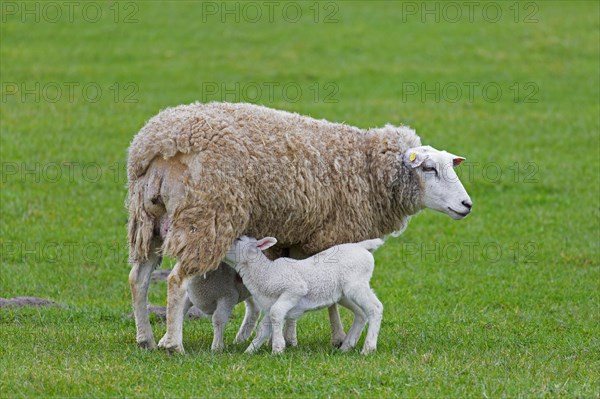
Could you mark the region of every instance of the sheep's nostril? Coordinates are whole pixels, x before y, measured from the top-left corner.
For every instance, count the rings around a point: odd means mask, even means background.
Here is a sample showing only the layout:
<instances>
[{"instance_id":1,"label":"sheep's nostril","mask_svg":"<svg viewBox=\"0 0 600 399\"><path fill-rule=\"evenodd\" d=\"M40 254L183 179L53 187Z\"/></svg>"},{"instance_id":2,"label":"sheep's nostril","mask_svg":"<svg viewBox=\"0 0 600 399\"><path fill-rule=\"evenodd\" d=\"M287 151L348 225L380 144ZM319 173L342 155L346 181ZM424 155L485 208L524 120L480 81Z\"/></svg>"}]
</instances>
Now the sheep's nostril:
<instances>
[{"instance_id":1,"label":"sheep's nostril","mask_svg":"<svg viewBox=\"0 0 600 399\"><path fill-rule=\"evenodd\" d=\"M466 208L471 209L472 207L472 202L465 200L461 202Z\"/></svg>"}]
</instances>

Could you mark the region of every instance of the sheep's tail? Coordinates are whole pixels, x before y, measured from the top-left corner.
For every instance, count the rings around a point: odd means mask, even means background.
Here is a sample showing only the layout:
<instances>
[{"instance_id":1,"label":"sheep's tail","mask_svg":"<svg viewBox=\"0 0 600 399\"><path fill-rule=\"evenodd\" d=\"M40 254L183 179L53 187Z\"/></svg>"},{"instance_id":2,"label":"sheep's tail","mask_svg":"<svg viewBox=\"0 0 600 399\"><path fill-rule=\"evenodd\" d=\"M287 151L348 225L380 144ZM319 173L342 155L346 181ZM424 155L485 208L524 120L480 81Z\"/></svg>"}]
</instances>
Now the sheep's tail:
<instances>
[{"instance_id":1,"label":"sheep's tail","mask_svg":"<svg viewBox=\"0 0 600 399\"><path fill-rule=\"evenodd\" d=\"M153 173L150 173L137 180L129 181L127 204L129 214L128 225L129 261L133 263L138 263L145 262L149 257L151 251L155 249L156 245L153 241L160 237L155 230L158 215L155 208L151 211L148 207L153 203L147 199L154 199L155 203L160 197L160 193L161 177Z\"/></svg>"},{"instance_id":2,"label":"sheep's tail","mask_svg":"<svg viewBox=\"0 0 600 399\"><path fill-rule=\"evenodd\" d=\"M376 238L378 239L372 239L359 242L359 243L356 244L359 245L363 248L371 252L375 251L377 249L382 245L385 243L382 239Z\"/></svg>"}]
</instances>

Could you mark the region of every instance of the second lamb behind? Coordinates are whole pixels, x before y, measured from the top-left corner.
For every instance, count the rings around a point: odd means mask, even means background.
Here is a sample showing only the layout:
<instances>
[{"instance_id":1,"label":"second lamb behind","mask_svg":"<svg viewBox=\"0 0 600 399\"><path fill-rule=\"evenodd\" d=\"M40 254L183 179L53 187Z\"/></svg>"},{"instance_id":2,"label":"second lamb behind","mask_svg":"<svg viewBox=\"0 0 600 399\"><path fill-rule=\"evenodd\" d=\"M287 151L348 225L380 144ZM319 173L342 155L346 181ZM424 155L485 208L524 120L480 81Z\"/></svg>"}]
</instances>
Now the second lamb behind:
<instances>
[{"instance_id":1,"label":"second lamb behind","mask_svg":"<svg viewBox=\"0 0 600 399\"><path fill-rule=\"evenodd\" d=\"M282 353L285 348L285 340L283 334L284 319L295 320L307 311L320 309L338 303L354 312L354 320L340 349L345 352L355 346L368 320L368 330L362 353L367 354L375 351L383 312L383 306L371 289L370 282L374 268L374 260L372 252L384 243L381 239L366 240L358 243L337 245L306 259L298 260L283 257L271 262L263 252L278 242L275 238L267 237L259 240L244 236L235 240L225 259L240 275L245 285L265 314L255 338L246 351L251 353L259 349L264 342L272 336L272 353Z\"/></svg>"}]
</instances>

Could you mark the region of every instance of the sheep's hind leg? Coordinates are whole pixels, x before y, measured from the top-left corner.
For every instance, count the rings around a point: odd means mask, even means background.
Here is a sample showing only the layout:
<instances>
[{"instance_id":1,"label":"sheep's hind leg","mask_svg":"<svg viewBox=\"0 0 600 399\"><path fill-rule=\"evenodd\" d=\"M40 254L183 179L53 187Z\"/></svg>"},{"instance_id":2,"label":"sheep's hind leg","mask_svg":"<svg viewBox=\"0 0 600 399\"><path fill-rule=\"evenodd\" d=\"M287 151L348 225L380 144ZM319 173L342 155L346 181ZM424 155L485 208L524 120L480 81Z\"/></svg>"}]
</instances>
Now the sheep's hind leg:
<instances>
[{"instance_id":1,"label":"sheep's hind leg","mask_svg":"<svg viewBox=\"0 0 600 399\"><path fill-rule=\"evenodd\" d=\"M170 352L178 352L183 353L184 349L182 343L182 334L184 311L187 295L187 287L190 277L186 275L179 262L168 276L167 319L167 331L159 342L158 346Z\"/></svg>"},{"instance_id":2,"label":"sheep's hind leg","mask_svg":"<svg viewBox=\"0 0 600 399\"><path fill-rule=\"evenodd\" d=\"M361 308L352 301L344 297L339 303L341 305L352 311L354 315L354 319L352 324L347 334L345 339L340 348L341 351L345 352L355 347L360 337L362 331L366 323L367 319L364 313Z\"/></svg>"},{"instance_id":3,"label":"sheep's hind leg","mask_svg":"<svg viewBox=\"0 0 600 399\"><path fill-rule=\"evenodd\" d=\"M298 342L297 338L296 325L296 319L286 319L285 323L284 332L284 338L286 346L297 346Z\"/></svg>"},{"instance_id":4,"label":"sheep's hind leg","mask_svg":"<svg viewBox=\"0 0 600 399\"><path fill-rule=\"evenodd\" d=\"M361 353L363 355L371 353L375 351L377 346L377 341L383 313L383 306L374 293L368 285L358 285L347 291L348 298L355 302L364 312L368 320L368 326L367 335Z\"/></svg>"},{"instance_id":5,"label":"sheep's hind leg","mask_svg":"<svg viewBox=\"0 0 600 399\"><path fill-rule=\"evenodd\" d=\"M154 245L149 252L149 257L145 262L133 264L129 277L129 281L131 290L136 328L136 341L138 346L145 349L153 349L157 347L153 336L152 328L150 324L148 312L148 291L152 273L155 268L161 263L162 258L156 253L158 246Z\"/></svg>"},{"instance_id":6,"label":"sheep's hind leg","mask_svg":"<svg viewBox=\"0 0 600 399\"><path fill-rule=\"evenodd\" d=\"M184 316L186 316L188 312L193 306L193 304L190 299L186 291L186 297L184 306L184 310L183 312Z\"/></svg>"}]
</instances>

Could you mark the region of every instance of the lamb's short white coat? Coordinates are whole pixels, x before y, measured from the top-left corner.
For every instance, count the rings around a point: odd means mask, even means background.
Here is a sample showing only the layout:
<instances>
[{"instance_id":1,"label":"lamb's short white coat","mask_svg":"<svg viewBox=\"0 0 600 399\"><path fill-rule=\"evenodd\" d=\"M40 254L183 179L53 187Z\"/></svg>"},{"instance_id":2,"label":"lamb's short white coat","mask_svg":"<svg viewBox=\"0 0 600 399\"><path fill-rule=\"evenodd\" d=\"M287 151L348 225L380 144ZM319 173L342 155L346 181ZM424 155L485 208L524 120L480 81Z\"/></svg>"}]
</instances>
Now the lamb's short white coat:
<instances>
[{"instance_id":1,"label":"lamb's short white coat","mask_svg":"<svg viewBox=\"0 0 600 399\"><path fill-rule=\"evenodd\" d=\"M240 302L245 301L246 311L244 319L235 339L235 343L243 342L250 338L260 315L260 310L234 269L222 262L215 271L193 277L188 285L187 292L190 302L188 306L194 305L207 315L212 315L212 321L214 334L211 349L215 351L220 351L224 348L223 339L224 328L231 317L233 308Z\"/></svg>"},{"instance_id":2,"label":"lamb's short white coat","mask_svg":"<svg viewBox=\"0 0 600 399\"><path fill-rule=\"evenodd\" d=\"M337 245L306 259L298 260L287 258L280 258L274 261L269 260L262 252L278 242L275 238L267 237L260 240L244 236L235 240L225 259L240 275L245 285L265 314L256 337L246 351L255 352L272 334L272 345L273 353L279 353L284 350L286 342L283 331L284 319L295 320L307 311L320 309L338 303L354 312L354 321L340 349L346 351L355 346L367 321L369 325L362 353L366 354L376 350L377 340L383 312L383 306L371 289L369 284L374 270L374 259L371 252L384 243L381 239L366 240L358 243Z\"/></svg>"}]
</instances>

